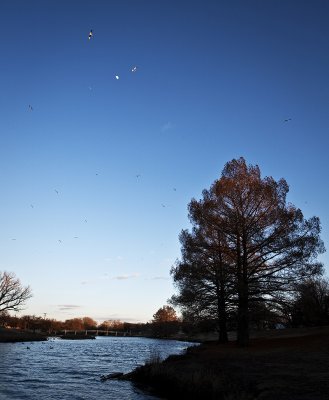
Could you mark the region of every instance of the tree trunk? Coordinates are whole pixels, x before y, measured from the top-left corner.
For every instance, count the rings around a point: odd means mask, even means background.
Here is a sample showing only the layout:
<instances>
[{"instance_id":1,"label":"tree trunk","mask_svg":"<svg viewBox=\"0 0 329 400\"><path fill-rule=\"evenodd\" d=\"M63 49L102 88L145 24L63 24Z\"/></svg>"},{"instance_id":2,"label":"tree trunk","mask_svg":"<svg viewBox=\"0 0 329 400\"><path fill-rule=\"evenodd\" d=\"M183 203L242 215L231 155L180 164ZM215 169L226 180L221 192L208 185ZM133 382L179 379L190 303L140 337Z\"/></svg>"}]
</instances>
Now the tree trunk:
<instances>
[{"instance_id":1,"label":"tree trunk","mask_svg":"<svg viewBox=\"0 0 329 400\"><path fill-rule=\"evenodd\" d=\"M226 323L226 318L221 318L219 321L219 334L218 341L221 343L227 343L228 341L228 337Z\"/></svg>"},{"instance_id":2,"label":"tree trunk","mask_svg":"<svg viewBox=\"0 0 329 400\"><path fill-rule=\"evenodd\" d=\"M244 347L249 345L249 325L248 304L248 297L243 295L239 297L238 322L237 333L237 342L240 347Z\"/></svg>"},{"instance_id":3,"label":"tree trunk","mask_svg":"<svg viewBox=\"0 0 329 400\"><path fill-rule=\"evenodd\" d=\"M242 239L243 256L241 256L241 242L238 234L237 245L237 276L238 298L237 338L237 342L240 347L244 347L249 345L249 310L248 298L249 300L248 291L247 264L246 259L245 238Z\"/></svg>"},{"instance_id":4,"label":"tree trunk","mask_svg":"<svg viewBox=\"0 0 329 400\"><path fill-rule=\"evenodd\" d=\"M249 290L248 283L244 268L244 273L239 275L238 286L238 322L237 337L237 341L239 346L244 347L249 345Z\"/></svg>"},{"instance_id":5,"label":"tree trunk","mask_svg":"<svg viewBox=\"0 0 329 400\"><path fill-rule=\"evenodd\" d=\"M220 285L221 287L219 299L219 310L221 318L220 317L219 324L220 330L219 337L219 341L222 343L228 343L227 324L226 301L225 296L225 289L223 280L221 280Z\"/></svg>"},{"instance_id":6,"label":"tree trunk","mask_svg":"<svg viewBox=\"0 0 329 400\"><path fill-rule=\"evenodd\" d=\"M219 334L218 341L221 343L228 343L227 325L226 304L225 291L225 287L223 275L223 265L221 257L221 253L219 253L220 261L218 268L216 272L216 284L217 306L217 315L219 330Z\"/></svg>"}]
</instances>

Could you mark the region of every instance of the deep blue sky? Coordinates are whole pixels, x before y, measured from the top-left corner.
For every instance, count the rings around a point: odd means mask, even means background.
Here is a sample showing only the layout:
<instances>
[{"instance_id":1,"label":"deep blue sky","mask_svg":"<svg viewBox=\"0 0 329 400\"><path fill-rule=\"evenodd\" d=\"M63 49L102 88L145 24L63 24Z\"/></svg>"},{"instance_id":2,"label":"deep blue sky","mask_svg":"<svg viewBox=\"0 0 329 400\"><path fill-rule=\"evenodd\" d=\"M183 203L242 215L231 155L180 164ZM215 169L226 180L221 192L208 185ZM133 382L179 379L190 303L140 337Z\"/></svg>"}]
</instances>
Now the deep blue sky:
<instances>
[{"instance_id":1,"label":"deep blue sky","mask_svg":"<svg viewBox=\"0 0 329 400\"><path fill-rule=\"evenodd\" d=\"M327 247L329 239L328 133L329 129L329 2L320 0L160 1L151 0L133 1L13 1L0 3L1 38L0 153L1 206L0 211L0 270L14 271L22 282L31 286L34 296L27 304L26 313L63 319L87 315L97 319L150 320L157 309L165 304L174 291L169 273L170 267L180 255L178 236L181 230L188 227L187 204L219 177L226 161L243 156L248 163L259 165L263 175L286 179L290 187L288 200L302 209L306 218L319 215L322 225L322 237ZM320 257L328 269L328 255ZM88 40L90 28L95 36ZM130 72L133 66L139 67L135 73Z\"/></svg>"}]
</instances>

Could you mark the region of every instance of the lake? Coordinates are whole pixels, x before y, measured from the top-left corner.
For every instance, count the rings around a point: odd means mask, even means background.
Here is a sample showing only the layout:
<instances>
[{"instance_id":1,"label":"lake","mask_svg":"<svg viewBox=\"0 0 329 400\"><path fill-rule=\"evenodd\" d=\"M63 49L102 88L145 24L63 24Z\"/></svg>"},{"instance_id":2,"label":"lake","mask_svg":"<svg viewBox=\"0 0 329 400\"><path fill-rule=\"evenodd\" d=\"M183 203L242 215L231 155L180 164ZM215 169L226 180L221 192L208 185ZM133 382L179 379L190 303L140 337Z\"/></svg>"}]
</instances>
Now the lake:
<instances>
[{"instance_id":1,"label":"lake","mask_svg":"<svg viewBox=\"0 0 329 400\"><path fill-rule=\"evenodd\" d=\"M114 380L101 381L99 376L117 372L127 373L153 356L159 354L163 359L172 354L179 354L187 347L195 344L186 342L142 338L120 337L97 337L96 340L51 340L43 342L7 343L0 343L0 400L33 400L37 399L48 400L61 400L72 399L86 400L98 398L115 400L120 399L136 400L157 398L138 389L131 382Z\"/></svg>"}]
</instances>

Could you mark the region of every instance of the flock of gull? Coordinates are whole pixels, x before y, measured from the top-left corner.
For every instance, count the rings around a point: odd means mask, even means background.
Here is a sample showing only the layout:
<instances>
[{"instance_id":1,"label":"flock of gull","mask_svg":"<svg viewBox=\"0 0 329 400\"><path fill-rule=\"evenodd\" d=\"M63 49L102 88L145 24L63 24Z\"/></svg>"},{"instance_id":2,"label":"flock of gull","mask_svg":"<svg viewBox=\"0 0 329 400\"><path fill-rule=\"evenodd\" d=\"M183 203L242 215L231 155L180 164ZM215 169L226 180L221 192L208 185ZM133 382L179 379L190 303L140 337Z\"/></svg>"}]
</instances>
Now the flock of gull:
<instances>
[{"instance_id":1,"label":"flock of gull","mask_svg":"<svg viewBox=\"0 0 329 400\"><path fill-rule=\"evenodd\" d=\"M93 30L91 29L88 35L88 41L93 40L94 34ZM138 69L138 68L136 65L130 68L131 73L136 73ZM289 122L293 119L291 118L286 118L282 121L285 123ZM30 103L28 106L28 110L31 111L33 111L33 107ZM117 80L121 79L119 78L121 77L117 74L113 77ZM141 178L141 174L135 174L136 178L139 179ZM54 189L55 193L58 195L59 195L59 191L56 189ZM166 206L166 205L162 203L161 205L164 209ZM58 239L58 243L62 243L62 239ZM31 204L31 208L34 208L34 206L35 205ZM75 236L74 239L78 239L78 236ZM87 223L87 221L85 218L84 222ZM174 191L176 191L176 188L173 188ZM12 240L16 240L14 237ZM91 90L91 87L88 88ZM95 174L98 175L98 173Z\"/></svg>"},{"instance_id":2,"label":"flock of gull","mask_svg":"<svg viewBox=\"0 0 329 400\"><path fill-rule=\"evenodd\" d=\"M93 40L94 37L94 33L92 29L91 29L88 35L88 41ZM130 68L131 73L136 73L138 69L139 68L135 65ZM32 105L30 103L28 106L28 110L32 112L34 109ZM117 74L113 77L117 80L121 79L119 78L121 77ZM136 178L139 179L141 178L141 174L135 174ZM56 189L54 189L55 193L58 195L60 194L58 190ZM63 242L62 239L58 239L58 243L62 243ZM30 206L32 209L34 208L34 204L30 204ZM166 205L162 203L161 205L163 208L167 206ZM78 236L74 236L74 239L78 239L79 238ZM16 241L16 238L12 238L13 241ZM86 223L88 222L86 218L84 221ZM176 191L176 188L173 188L174 191ZM93 88L89 87L90 90L93 90L91 89ZM95 174L98 175L98 173Z\"/></svg>"},{"instance_id":3,"label":"flock of gull","mask_svg":"<svg viewBox=\"0 0 329 400\"><path fill-rule=\"evenodd\" d=\"M89 33L88 38L90 41L93 38L94 34L93 35L93 30L91 29ZM132 71L133 73L137 71L137 66L133 66L131 69L131 73ZM115 75L115 79L118 80L120 79L120 76L119 75Z\"/></svg>"}]
</instances>

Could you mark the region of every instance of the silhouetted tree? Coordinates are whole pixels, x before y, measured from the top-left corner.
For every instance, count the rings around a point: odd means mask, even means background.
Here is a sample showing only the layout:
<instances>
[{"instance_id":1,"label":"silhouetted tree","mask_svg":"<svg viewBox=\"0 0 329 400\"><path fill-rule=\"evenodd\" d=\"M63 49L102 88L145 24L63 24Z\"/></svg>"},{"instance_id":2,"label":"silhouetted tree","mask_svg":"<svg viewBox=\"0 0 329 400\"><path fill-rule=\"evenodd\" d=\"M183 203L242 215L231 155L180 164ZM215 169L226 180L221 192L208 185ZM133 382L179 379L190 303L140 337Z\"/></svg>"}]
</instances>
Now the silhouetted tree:
<instances>
[{"instance_id":1,"label":"silhouetted tree","mask_svg":"<svg viewBox=\"0 0 329 400\"><path fill-rule=\"evenodd\" d=\"M152 326L153 335L159 337L167 337L175 333L179 330L179 320L175 311L174 308L168 305L166 305L161 308L153 315Z\"/></svg>"},{"instance_id":2,"label":"silhouetted tree","mask_svg":"<svg viewBox=\"0 0 329 400\"><path fill-rule=\"evenodd\" d=\"M292 290L292 284L300 279L319 273L323 265L316 260L317 255L325 251L323 244L320 238L320 220L316 217L305 220L301 211L285 201L289 189L285 180L281 179L277 182L271 177L262 178L258 166L246 165L244 158L232 160L225 165L220 179L216 180L209 190L203 190L203 198L199 201L193 199L189 205L189 218L204 237L205 242L213 240L213 232L217 232L220 249L217 259L222 258L228 280L223 282L233 290L230 302L237 310L237 335L239 345L247 345L249 341L249 311L252 302L276 302L282 299L286 292ZM191 280L181 277L178 286L180 293L186 289L188 294L195 289L189 286ZM207 261L214 259L213 246L209 249L204 248ZM209 288L208 280L204 279L201 287L208 294L213 285ZM203 262L204 275L208 273L209 265ZM186 275L191 274L186 266ZM202 268L197 269L202 275ZM182 261L184 264L184 248Z\"/></svg>"},{"instance_id":3,"label":"silhouetted tree","mask_svg":"<svg viewBox=\"0 0 329 400\"><path fill-rule=\"evenodd\" d=\"M1 272L0 270L0 312L7 311L19 311L25 303L32 295L31 290L29 286L23 287L19 279L15 275L14 273L6 272L7 271Z\"/></svg>"},{"instance_id":4,"label":"silhouetted tree","mask_svg":"<svg viewBox=\"0 0 329 400\"><path fill-rule=\"evenodd\" d=\"M203 224L204 221L191 218L191 221L194 226L191 234L184 229L180 236L180 241L182 245L182 260L177 262L171 271L175 284L179 290L179 294L172 296L171 301L174 305L180 306L183 312L184 320L193 321L198 324L202 321L216 320L219 335L219 342L227 342L228 338L227 333L227 319L230 305L229 300L232 296L233 290L232 268L226 261L227 257L224 251L226 246L219 231L206 224Z\"/></svg>"},{"instance_id":5,"label":"silhouetted tree","mask_svg":"<svg viewBox=\"0 0 329 400\"><path fill-rule=\"evenodd\" d=\"M10 324L10 316L8 312L7 311L4 311L0 312L0 327L3 326L8 326L6 325Z\"/></svg>"},{"instance_id":6,"label":"silhouetted tree","mask_svg":"<svg viewBox=\"0 0 329 400\"><path fill-rule=\"evenodd\" d=\"M314 326L329 325L329 281L324 278L312 278L296 285L296 289L295 300L292 306L292 326Z\"/></svg>"}]
</instances>

